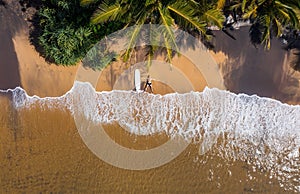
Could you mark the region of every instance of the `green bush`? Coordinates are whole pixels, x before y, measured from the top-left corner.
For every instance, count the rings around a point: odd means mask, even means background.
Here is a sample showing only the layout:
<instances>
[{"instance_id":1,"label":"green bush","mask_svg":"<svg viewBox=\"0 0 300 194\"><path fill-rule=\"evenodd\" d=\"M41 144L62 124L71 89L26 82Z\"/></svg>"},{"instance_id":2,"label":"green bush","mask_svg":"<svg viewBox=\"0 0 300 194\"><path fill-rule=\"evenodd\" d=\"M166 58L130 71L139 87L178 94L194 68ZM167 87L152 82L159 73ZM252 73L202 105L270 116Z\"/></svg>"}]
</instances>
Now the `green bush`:
<instances>
[{"instance_id":1,"label":"green bush","mask_svg":"<svg viewBox=\"0 0 300 194\"><path fill-rule=\"evenodd\" d=\"M111 24L106 26L104 25L95 25L90 23L90 18L97 5L86 7L82 7L79 0L71 0L67 1L63 0L43 0L43 5L38 13L40 21L39 22L39 27L41 31L38 38L39 45L43 48L44 56L51 62L64 65L74 65L80 61L93 46L98 41L105 35L109 34L118 29L122 25L119 23Z\"/></svg>"}]
</instances>

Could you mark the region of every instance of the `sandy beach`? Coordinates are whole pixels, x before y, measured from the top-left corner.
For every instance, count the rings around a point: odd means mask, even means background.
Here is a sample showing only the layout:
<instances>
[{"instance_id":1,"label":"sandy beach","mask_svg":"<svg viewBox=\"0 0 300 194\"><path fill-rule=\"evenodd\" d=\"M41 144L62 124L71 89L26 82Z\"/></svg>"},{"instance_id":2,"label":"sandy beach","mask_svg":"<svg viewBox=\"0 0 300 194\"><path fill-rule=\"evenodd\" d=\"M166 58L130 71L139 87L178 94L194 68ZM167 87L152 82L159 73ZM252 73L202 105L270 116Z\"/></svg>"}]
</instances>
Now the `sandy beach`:
<instances>
[{"instance_id":1,"label":"sandy beach","mask_svg":"<svg viewBox=\"0 0 300 194\"><path fill-rule=\"evenodd\" d=\"M80 193L138 193L142 192L153 193L259 193L281 193L285 192L278 181L263 169L252 172L246 161L232 161L224 163L223 158L214 153L198 156L199 149L196 144L191 144L172 162L154 169L138 171L134 171L117 168L102 161L89 150L78 133L74 119L69 112L56 109L42 110L40 106L35 106L31 109L16 111L6 96L0 96L0 164L0 192L8 193L39 192L67 193L71 192ZM225 89L235 93L243 93L276 99L289 104L300 104L300 73L293 70L289 65L294 58L293 51L283 51L280 40L273 40L271 51L265 51L250 44L247 28L242 28L238 31L232 31L237 40L232 40L221 32L216 32L215 45L215 51L207 51L219 68L214 74L205 75L185 56L175 57L172 63L176 71L188 76L194 91L201 91L210 84L204 77L222 77ZM30 43L28 23L11 9L0 6L0 77L0 89L12 89L20 85L30 95L37 95L41 97L55 97L62 96L72 88L81 64L70 67L60 66L46 62ZM120 145L135 150L144 150L154 148L167 142L170 138L165 134L156 134L152 136L136 136L131 134L116 123L102 126L110 138ZM96 87L97 91L110 91L117 87L116 83L120 75L129 67L120 62L116 62L103 70ZM154 93L163 95L176 92L169 84L153 79ZM172 73L164 74L170 80L175 79Z\"/></svg>"},{"instance_id":2,"label":"sandy beach","mask_svg":"<svg viewBox=\"0 0 300 194\"><path fill-rule=\"evenodd\" d=\"M256 48L250 43L248 35L248 28L243 28L238 31L231 32L237 39L233 40L224 33L220 32L215 32L217 37L212 40L215 46L214 51L210 51L211 55L219 66L221 75L226 89L236 93L256 94L262 96L273 98L292 104L300 104L299 87L300 73L292 69L289 65L295 58L294 50L287 52L281 47L285 46L278 40L274 39L272 43L273 46L270 51L264 51L263 48ZM41 57L29 40L29 26L25 16L21 17L18 11L14 12L11 7L5 8L1 6L1 32L1 60L1 89L14 88L21 85L30 95L49 96L60 96L67 92L72 86L77 72L78 66L68 67L58 66L54 64L50 64ZM191 63L182 57L179 59L175 59L173 63L179 67L185 74L190 75L190 79L199 79L191 81L199 84L206 81L200 76L193 76L193 68L186 68L184 63ZM196 90L200 91L204 88L205 84L198 85ZM13 1L8 5L17 3ZM216 75L206 75L212 77ZM59 88L56 84L59 83Z\"/></svg>"}]
</instances>

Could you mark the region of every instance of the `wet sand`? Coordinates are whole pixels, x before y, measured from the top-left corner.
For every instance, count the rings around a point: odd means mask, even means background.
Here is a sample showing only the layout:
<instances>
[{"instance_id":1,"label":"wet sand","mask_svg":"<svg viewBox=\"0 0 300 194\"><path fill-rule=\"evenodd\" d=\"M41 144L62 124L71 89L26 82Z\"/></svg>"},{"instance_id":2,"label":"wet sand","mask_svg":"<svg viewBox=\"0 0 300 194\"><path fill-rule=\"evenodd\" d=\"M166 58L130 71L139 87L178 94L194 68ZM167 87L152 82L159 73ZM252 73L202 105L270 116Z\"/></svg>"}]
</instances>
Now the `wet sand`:
<instances>
[{"instance_id":1,"label":"wet sand","mask_svg":"<svg viewBox=\"0 0 300 194\"><path fill-rule=\"evenodd\" d=\"M95 192L100 193L122 192L129 193L136 192L159 193L180 193L185 192L208 193L218 193L222 192L229 193L262 193L283 192L276 179L269 179L269 173L264 171L253 173L252 168L244 162L238 161L225 161L212 153L202 156L198 156L198 146L192 144L173 161L161 167L149 170L139 171L126 170L117 168L105 163L88 150L79 135L71 115L58 109L41 110L39 106L34 107L30 110L15 111L3 97L0 100L6 111L0 111L1 131L1 149L0 153L1 163L0 187L2 192L12 193L29 192L55 192L66 193L70 192L83 193ZM136 142L129 139L127 143L122 142L125 135L111 125L109 130L114 130L114 134L122 134L118 138L122 139L120 143L130 147L136 146ZM142 142L141 147L153 144L148 142ZM250 176L256 177L251 181ZM160 139L162 144L164 139Z\"/></svg>"}]
</instances>

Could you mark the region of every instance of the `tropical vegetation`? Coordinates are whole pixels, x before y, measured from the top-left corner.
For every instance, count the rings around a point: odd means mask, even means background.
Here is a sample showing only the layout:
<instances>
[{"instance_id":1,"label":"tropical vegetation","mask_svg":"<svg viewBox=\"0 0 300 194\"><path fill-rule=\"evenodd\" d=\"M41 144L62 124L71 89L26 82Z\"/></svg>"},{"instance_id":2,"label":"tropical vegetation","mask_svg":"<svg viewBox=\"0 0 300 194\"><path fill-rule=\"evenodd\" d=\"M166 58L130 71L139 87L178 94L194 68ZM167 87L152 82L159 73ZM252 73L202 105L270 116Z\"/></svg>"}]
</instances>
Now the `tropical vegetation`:
<instances>
[{"instance_id":1,"label":"tropical vegetation","mask_svg":"<svg viewBox=\"0 0 300 194\"><path fill-rule=\"evenodd\" d=\"M125 24L125 26L136 26L131 35L127 49L122 58L126 61L130 58L132 51L137 40L137 34L139 34L141 29L141 25L148 24L159 24L164 26L161 30L161 35L164 39L164 48L166 49L167 57L167 61L170 62L172 58L172 48L174 48L177 53L177 47L175 41L174 33L171 27L178 27L188 31L192 29L197 31L201 35L205 37L209 36L206 34L207 26L211 25L215 25L221 28L223 24L224 18L222 10L218 8L216 2L203 0L198 2L194 1L174 0L143 0L139 1L131 0L119 0L113 1L103 0L100 4L98 9L94 13L91 19L92 24L104 24L110 22L114 22L118 21ZM85 6L93 5L100 1L96 0L81 0L81 4ZM149 62L152 54L156 48L152 46L147 46L149 51Z\"/></svg>"},{"instance_id":2,"label":"tropical vegetation","mask_svg":"<svg viewBox=\"0 0 300 194\"><path fill-rule=\"evenodd\" d=\"M38 38L38 43L43 49L43 54L48 60L57 64L68 65L73 65L82 59L90 48L106 34L118 28L119 24L115 23L105 24L105 28L102 24L93 25L89 22L95 7L82 7L79 0L72 0L68 1L62 0L43 0L43 5L38 13L39 21L39 27L41 31Z\"/></svg>"},{"instance_id":3,"label":"tropical vegetation","mask_svg":"<svg viewBox=\"0 0 300 194\"><path fill-rule=\"evenodd\" d=\"M251 39L254 44L259 44L263 43L269 50L271 46L271 40L272 36L278 37L282 35L285 27L289 27L295 29L299 29L300 25L299 20L300 22L300 1L294 0L237 0L233 2L232 9L238 9L243 13L242 17L245 19L252 19L252 25L250 29L250 35Z\"/></svg>"},{"instance_id":4,"label":"tropical vegetation","mask_svg":"<svg viewBox=\"0 0 300 194\"><path fill-rule=\"evenodd\" d=\"M74 64L83 58L87 52L94 44L105 36L115 31L132 25L134 29L130 37L128 48L123 54L123 60L129 60L135 47L137 35L141 30L140 26L144 24L159 24L164 26L161 35L163 35L167 55L166 60L170 61L174 52L170 48L174 48L174 34L170 27L176 27L200 36L204 40L209 40L210 34L208 29L213 25L221 29L227 28L229 24L224 21L230 12L234 16L239 15L245 20L251 20L251 25L249 33L252 43L256 45L263 44L267 50L271 47L271 38L282 36L285 29L295 30L299 30L300 26L300 1L294 0L187 0L92 0L43 0L43 7L39 12L41 32L39 38L39 43L43 50L46 57L58 64L70 65ZM149 59L156 48L148 45Z\"/></svg>"}]
</instances>

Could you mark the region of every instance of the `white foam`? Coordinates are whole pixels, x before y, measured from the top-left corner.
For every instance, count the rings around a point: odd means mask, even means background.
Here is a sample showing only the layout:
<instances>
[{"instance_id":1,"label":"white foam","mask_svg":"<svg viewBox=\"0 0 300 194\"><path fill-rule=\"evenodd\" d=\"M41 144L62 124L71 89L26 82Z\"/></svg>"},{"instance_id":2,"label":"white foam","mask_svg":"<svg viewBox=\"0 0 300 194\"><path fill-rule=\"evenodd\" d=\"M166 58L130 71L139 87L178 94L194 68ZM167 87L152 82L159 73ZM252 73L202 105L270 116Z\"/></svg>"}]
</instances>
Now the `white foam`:
<instances>
[{"instance_id":1,"label":"white foam","mask_svg":"<svg viewBox=\"0 0 300 194\"><path fill-rule=\"evenodd\" d=\"M13 100L15 108L28 108L33 104L38 102L40 106L45 106L50 107L55 105L66 107L73 113L78 110L89 120L95 123L106 123L117 122L126 129L137 135L147 135L164 131L170 135L176 133L188 138L192 138L197 135L202 136L204 131L204 136L218 135L224 133L234 133L234 137L246 138L257 146L261 141L261 137L269 136L264 140L272 139L272 142L265 141L274 149L280 149L282 143L280 140L286 136L291 137L295 137L295 141L299 146L300 128L300 106L287 105L272 99L242 94L237 95L223 90L205 88L204 92L192 92L184 94L179 94L175 93L162 96L145 93L138 93L129 91L96 92L89 83L76 82L71 90L63 96L59 97L51 97L41 98L37 96L28 96L22 88L17 88L13 90L6 90L13 93Z\"/></svg>"},{"instance_id":2,"label":"white foam","mask_svg":"<svg viewBox=\"0 0 300 194\"><path fill-rule=\"evenodd\" d=\"M179 94L175 93L162 96L145 93L138 93L129 91L96 92L89 83L76 82L71 90L63 96L59 97L51 97L41 98L37 96L28 96L22 88L17 88L13 90L6 90L13 93L13 100L15 108L22 108L29 107L33 104L38 102L41 106L46 106L51 107L55 102L59 102L60 106L66 107L73 113L80 110L86 118L97 123L106 123L117 122L133 133L139 135L147 135L164 131L168 134L177 133L190 138L203 133L214 133L218 134L226 132L234 132L235 137L240 136L247 136L250 141L256 145L260 143L256 136L268 135L274 138L285 135L296 136L299 144L300 128L300 106L287 105L272 99L242 94L237 95L223 90L205 88L204 92L192 92L184 94Z\"/></svg>"},{"instance_id":3,"label":"white foam","mask_svg":"<svg viewBox=\"0 0 300 194\"><path fill-rule=\"evenodd\" d=\"M205 88L204 92L193 92L182 94L153 95L148 93L127 91L95 92L94 88L88 83L76 82L73 87L68 93L61 97L48 98L30 97L20 87L12 91L15 108L29 108L33 104L37 103L41 106L58 106L65 107L70 110L72 114L80 114L91 122L98 124L117 122L125 129L136 135L148 135L163 132L171 136L178 134L190 140L196 137L199 141L199 153L204 154L213 147L217 154L229 160L241 159L247 161L251 158L256 166L269 170L276 167L275 176L292 180L294 174L300 174L299 150L300 144L300 106L287 105L272 99L242 94L237 95L223 90ZM300 181L296 181L291 187L299 188ZM216 145L217 139L221 139L221 143Z\"/></svg>"}]
</instances>

